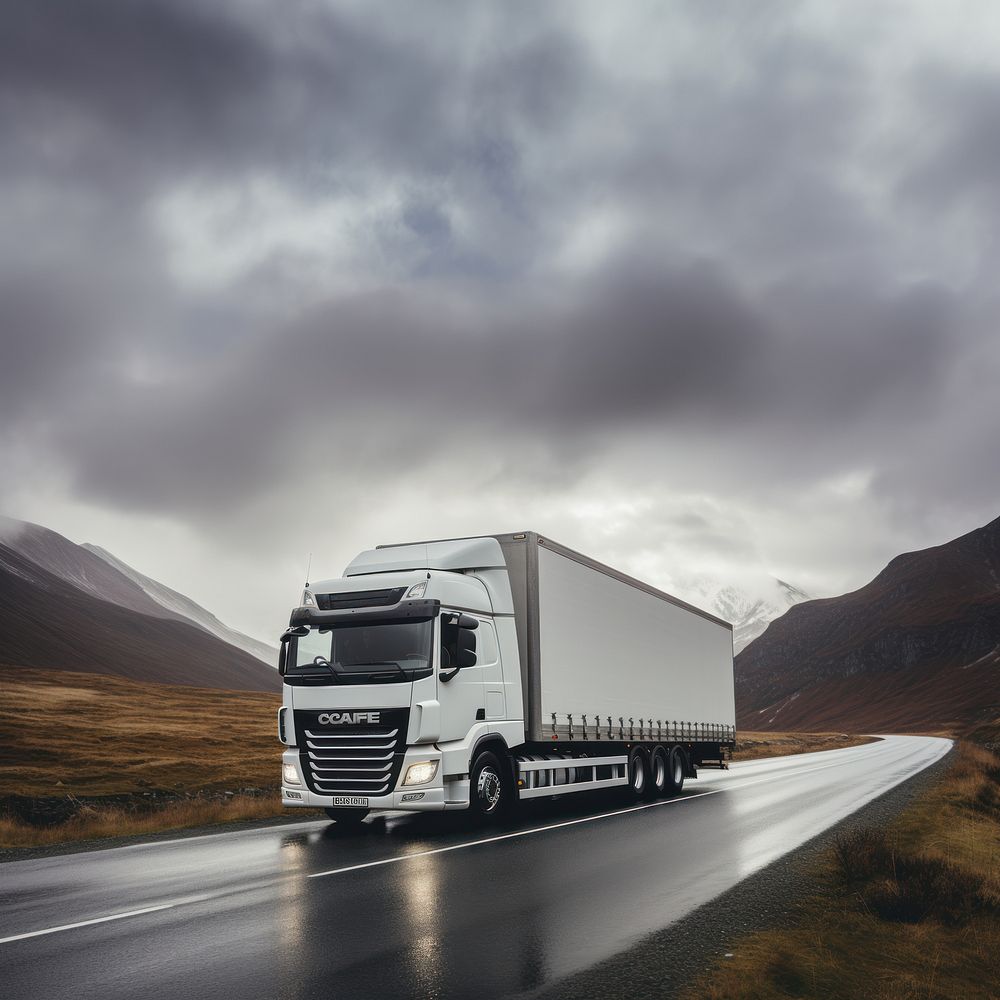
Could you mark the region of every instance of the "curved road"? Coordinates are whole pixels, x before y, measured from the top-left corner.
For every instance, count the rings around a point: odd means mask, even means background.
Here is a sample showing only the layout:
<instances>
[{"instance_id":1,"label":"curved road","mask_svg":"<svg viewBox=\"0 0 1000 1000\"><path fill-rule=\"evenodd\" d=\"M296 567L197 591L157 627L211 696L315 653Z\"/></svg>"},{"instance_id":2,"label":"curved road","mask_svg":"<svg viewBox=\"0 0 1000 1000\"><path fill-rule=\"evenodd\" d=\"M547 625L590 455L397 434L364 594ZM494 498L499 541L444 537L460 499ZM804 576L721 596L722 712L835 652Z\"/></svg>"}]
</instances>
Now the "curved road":
<instances>
[{"instance_id":1,"label":"curved road","mask_svg":"<svg viewBox=\"0 0 1000 1000\"><path fill-rule=\"evenodd\" d=\"M0 980L7 998L254 998L475 997L479 1000L533 993L628 947L645 935L667 926L939 759L951 746L947 739L893 736L866 746L734 764L728 773L704 769L679 798L629 807L603 796L534 803L503 829L478 830L456 815L391 814L366 821L360 832L344 832L324 822L308 822L0 865Z\"/></svg>"}]
</instances>

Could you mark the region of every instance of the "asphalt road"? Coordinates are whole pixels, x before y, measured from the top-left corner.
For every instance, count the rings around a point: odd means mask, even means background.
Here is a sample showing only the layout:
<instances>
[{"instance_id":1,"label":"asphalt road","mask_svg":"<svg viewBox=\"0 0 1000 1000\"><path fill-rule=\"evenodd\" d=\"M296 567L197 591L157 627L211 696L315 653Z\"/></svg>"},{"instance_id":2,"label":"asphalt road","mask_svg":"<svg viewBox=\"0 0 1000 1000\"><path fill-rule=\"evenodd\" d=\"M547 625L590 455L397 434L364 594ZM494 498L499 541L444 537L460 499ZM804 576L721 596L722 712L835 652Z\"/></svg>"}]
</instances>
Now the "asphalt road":
<instances>
[{"instance_id":1,"label":"asphalt road","mask_svg":"<svg viewBox=\"0 0 1000 1000\"><path fill-rule=\"evenodd\" d=\"M677 798L634 807L601 796L534 803L505 828L478 830L460 816L391 814L369 819L359 832L345 832L328 823L308 822L0 865L0 992L6 998L228 998L474 997L478 1000L532 994L623 950L650 932L666 927L940 758L951 745L946 739L890 737L861 747L735 764L729 772L706 770Z\"/></svg>"}]
</instances>

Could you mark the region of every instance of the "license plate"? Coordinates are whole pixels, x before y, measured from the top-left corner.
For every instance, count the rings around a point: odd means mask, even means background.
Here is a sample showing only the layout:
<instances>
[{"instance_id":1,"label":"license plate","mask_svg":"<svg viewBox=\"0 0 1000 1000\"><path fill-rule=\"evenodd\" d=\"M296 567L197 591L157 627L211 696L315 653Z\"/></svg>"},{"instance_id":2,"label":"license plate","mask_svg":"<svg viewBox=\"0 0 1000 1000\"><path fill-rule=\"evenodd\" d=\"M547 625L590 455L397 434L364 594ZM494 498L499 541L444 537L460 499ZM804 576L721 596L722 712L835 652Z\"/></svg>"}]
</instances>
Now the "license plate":
<instances>
[{"instance_id":1,"label":"license plate","mask_svg":"<svg viewBox=\"0 0 1000 1000\"><path fill-rule=\"evenodd\" d=\"M368 797L360 796L333 796L333 806L363 807L368 807L369 803Z\"/></svg>"}]
</instances>

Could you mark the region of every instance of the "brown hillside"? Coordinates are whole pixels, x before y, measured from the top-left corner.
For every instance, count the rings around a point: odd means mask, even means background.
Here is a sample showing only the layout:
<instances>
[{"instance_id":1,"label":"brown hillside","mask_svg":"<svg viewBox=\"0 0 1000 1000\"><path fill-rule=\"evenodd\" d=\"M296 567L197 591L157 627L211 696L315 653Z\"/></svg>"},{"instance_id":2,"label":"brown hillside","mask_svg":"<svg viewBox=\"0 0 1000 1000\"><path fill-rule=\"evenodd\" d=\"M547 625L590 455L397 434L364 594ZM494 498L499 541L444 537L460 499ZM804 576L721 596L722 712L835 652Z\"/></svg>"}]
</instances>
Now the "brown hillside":
<instances>
[{"instance_id":1,"label":"brown hillside","mask_svg":"<svg viewBox=\"0 0 1000 1000\"><path fill-rule=\"evenodd\" d=\"M194 792L217 789L234 791L245 787L278 788L282 745L277 740L276 716L281 694L150 684L114 677L0 665L0 684L5 692L0 708L0 744L6 748L0 766L0 797L14 794L32 796L95 796L142 792Z\"/></svg>"},{"instance_id":2,"label":"brown hillside","mask_svg":"<svg viewBox=\"0 0 1000 1000\"><path fill-rule=\"evenodd\" d=\"M100 599L64 581L6 545L0 543L0 662L17 663L25 666L115 675L143 681L240 690L276 691L280 686L277 672L254 657L218 639L191 623L147 615Z\"/></svg>"},{"instance_id":3,"label":"brown hillside","mask_svg":"<svg viewBox=\"0 0 1000 1000\"><path fill-rule=\"evenodd\" d=\"M1000 519L944 545L898 556L864 588L841 597L805 602L793 607L736 657L737 724L748 728L890 730L964 729L996 716L1000 707L1000 523Z\"/></svg>"}]
</instances>

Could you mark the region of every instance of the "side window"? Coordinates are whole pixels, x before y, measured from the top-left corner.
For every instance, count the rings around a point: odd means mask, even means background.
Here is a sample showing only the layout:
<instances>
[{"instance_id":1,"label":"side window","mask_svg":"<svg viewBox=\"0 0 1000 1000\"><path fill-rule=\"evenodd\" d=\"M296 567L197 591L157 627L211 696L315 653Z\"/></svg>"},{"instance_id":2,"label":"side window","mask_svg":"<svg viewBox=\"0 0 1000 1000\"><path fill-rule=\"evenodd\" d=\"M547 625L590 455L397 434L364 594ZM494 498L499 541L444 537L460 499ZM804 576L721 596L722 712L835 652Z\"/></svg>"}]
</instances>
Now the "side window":
<instances>
[{"instance_id":1,"label":"side window","mask_svg":"<svg viewBox=\"0 0 1000 1000\"><path fill-rule=\"evenodd\" d=\"M492 623L476 616L479 622L479 626L472 634L475 644L476 665L480 666L493 664L497 663L499 658L496 634ZM441 662L442 668L447 669L456 663L458 630L454 625L443 625L441 632Z\"/></svg>"},{"instance_id":2,"label":"side window","mask_svg":"<svg viewBox=\"0 0 1000 1000\"><path fill-rule=\"evenodd\" d=\"M480 624L477 631L478 645L478 659L481 664L492 664L498 661L498 648L496 636L493 624L480 618Z\"/></svg>"},{"instance_id":3,"label":"side window","mask_svg":"<svg viewBox=\"0 0 1000 1000\"><path fill-rule=\"evenodd\" d=\"M441 627L441 639L440 666L444 669L450 669L456 661L457 630L454 626L443 623Z\"/></svg>"}]
</instances>

